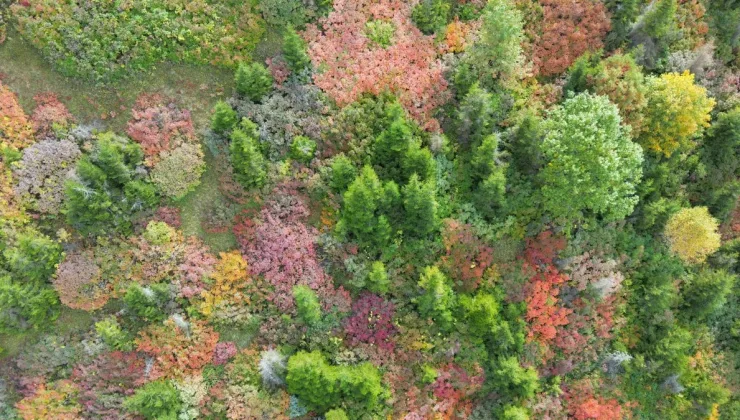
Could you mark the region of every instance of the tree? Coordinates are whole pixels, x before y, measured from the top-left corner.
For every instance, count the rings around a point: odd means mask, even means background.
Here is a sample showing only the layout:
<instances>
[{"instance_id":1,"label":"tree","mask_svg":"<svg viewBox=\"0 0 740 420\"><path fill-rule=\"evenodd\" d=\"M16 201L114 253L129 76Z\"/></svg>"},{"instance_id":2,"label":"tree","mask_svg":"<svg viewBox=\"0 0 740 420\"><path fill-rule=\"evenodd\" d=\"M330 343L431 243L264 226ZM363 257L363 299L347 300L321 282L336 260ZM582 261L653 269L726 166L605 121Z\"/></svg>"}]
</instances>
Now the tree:
<instances>
[{"instance_id":1,"label":"tree","mask_svg":"<svg viewBox=\"0 0 740 420\"><path fill-rule=\"evenodd\" d=\"M296 136L291 144L290 153L291 158L308 165L315 156L317 146L316 142L305 136Z\"/></svg>"},{"instance_id":2,"label":"tree","mask_svg":"<svg viewBox=\"0 0 740 420\"><path fill-rule=\"evenodd\" d=\"M730 274L723 270L703 269L689 278L683 286L681 291L683 311L682 313L686 314L694 320L701 322L721 308L725 303L736 281L736 276Z\"/></svg>"},{"instance_id":3,"label":"tree","mask_svg":"<svg viewBox=\"0 0 740 420\"><path fill-rule=\"evenodd\" d=\"M344 192L357 175L357 169L352 163L350 159L343 154L339 154L332 159L331 166L331 173L330 186L334 192L339 193Z\"/></svg>"},{"instance_id":4,"label":"tree","mask_svg":"<svg viewBox=\"0 0 740 420\"><path fill-rule=\"evenodd\" d=\"M407 185L403 186L403 195L404 217L406 221L406 233L416 237L423 238L435 231L438 225L437 210L437 203L435 197L435 190L433 184L429 181L423 183L419 181L419 177L415 172L411 177Z\"/></svg>"},{"instance_id":5,"label":"tree","mask_svg":"<svg viewBox=\"0 0 740 420\"><path fill-rule=\"evenodd\" d=\"M264 185L266 178L266 161L260 150L258 138L254 135L256 132L256 125L250 121L245 119L241 125L249 129L236 129L230 134L231 143L229 148L231 161L236 179L243 185L248 188L258 188Z\"/></svg>"},{"instance_id":6,"label":"tree","mask_svg":"<svg viewBox=\"0 0 740 420\"><path fill-rule=\"evenodd\" d=\"M623 123L632 126L632 137L638 137L643 128L644 110L647 104L647 89L642 71L631 56L627 55L616 54L603 60L597 65L592 74L587 77L587 84L592 87L594 93L607 96L619 109Z\"/></svg>"},{"instance_id":7,"label":"tree","mask_svg":"<svg viewBox=\"0 0 740 420\"><path fill-rule=\"evenodd\" d=\"M631 141L628 129L622 128L618 109L606 97L583 93L566 100L564 104L550 113L547 123L547 134L540 149L547 162L540 175L544 185L542 189L546 209L557 218L576 220L584 216L585 211L600 215L609 220L618 220L630 214L638 200L635 195L637 183L641 180L643 155L639 146Z\"/></svg>"},{"instance_id":8,"label":"tree","mask_svg":"<svg viewBox=\"0 0 740 420\"><path fill-rule=\"evenodd\" d=\"M137 167L142 164L143 154L141 146L109 132L99 134L92 154L83 157L78 163L76 169L77 179L69 180L65 185L67 222L84 234L90 235L105 234L112 231L127 232L131 229L131 218L138 211L147 209L157 203L156 188L144 179Z\"/></svg>"},{"instance_id":9,"label":"tree","mask_svg":"<svg viewBox=\"0 0 740 420\"><path fill-rule=\"evenodd\" d=\"M625 43L635 21L640 13L640 8L641 4L640 0L626 0L622 1L616 0L608 0L605 3L611 12L611 31L607 34L606 43L606 49L611 50L619 48Z\"/></svg>"},{"instance_id":10,"label":"tree","mask_svg":"<svg viewBox=\"0 0 740 420\"><path fill-rule=\"evenodd\" d=\"M288 359L287 378L288 392L297 396L308 409L324 412L333 407L337 407L342 401L357 404L359 409L370 411L376 408L383 393L380 374L374 366L367 362L352 366L330 366L320 352L316 351L309 353L300 351Z\"/></svg>"},{"instance_id":11,"label":"tree","mask_svg":"<svg viewBox=\"0 0 740 420\"><path fill-rule=\"evenodd\" d=\"M182 403L178 391L170 381L159 380L159 381L150 382L136 390L136 392L125 400L124 405L128 411L142 416L146 419L157 420L177 420Z\"/></svg>"},{"instance_id":12,"label":"tree","mask_svg":"<svg viewBox=\"0 0 740 420\"><path fill-rule=\"evenodd\" d=\"M435 266L426 267L420 277L418 285L422 290L422 294L416 300L421 315L433 319L440 328L444 330L448 329L454 324L455 320L452 312L455 302L455 295L447 279L441 271Z\"/></svg>"},{"instance_id":13,"label":"tree","mask_svg":"<svg viewBox=\"0 0 740 420\"><path fill-rule=\"evenodd\" d=\"M346 413L343 409L332 409L325 414L325 420L349 420L349 418Z\"/></svg>"},{"instance_id":14,"label":"tree","mask_svg":"<svg viewBox=\"0 0 740 420\"><path fill-rule=\"evenodd\" d=\"M71 253L66 255L64 261L58 266L53 283L62 303L74 309L80 309L89 311L101 308L109 300L108 283L101 280L101 271L90 253Z\"/></svg>"},{"instance_id":15,"label":"tree","mask_svg":"<svg viewBox=\"0 0 740 420\"><path fill-rule=\"evenodd\" d=\"M523 61L521 45L524 39L523 24L523 19L521 14L510 0L495 0L489 1L481 17L481 26L479 38L465 54L463 62L470 65L476 75L475 79L480 80L484 87L492 87L494 80L499 79L505 79L511 77Z\"/></svg>"},{"instance_id":16,"label":"tree","mask_svg":"<svg viewBox=\"0 0 740 420\"><path fill-rule=\"evenodd\" d=\"M459 126L458 133L461 140L466 144L477 146L487 136L492 135L500 114L498 99L493 95L483 88L476 82L470 89L461 102L458 109L458 116Z\"/></svg>"},{"instance_id":17,"label":"tree","mask_svg":"<svg viewBox=\"0 0 740 420\"><path fill-rule=\"evenodd\" d=\"M263 65L259 63L254 62L249 64L240 63L235 74L235 86L238 93L245 96L254 102L260 102L263 97L272 90L273 80L272 76L268 69Z\"/></svg>"},{"instance_id":18,"label":"tree","mask_svg":"<svg viewBox=\"0 0 740 420\"><path fill-rule=\"evenodd\" d=\"M233 129L236 125L238 121L236 111L227 103L223 101L218 101L213 109L213 113L211 119L211 127L214 132L221 134L223 134Z\"/></svg>"},{"instance_id":19,"label":"tree","mask_svg":"<svg viewBox=\"0 0 740 420\"><path fill-rule=\"evenodd\" d=\"M133 284L127 290L123 298L123 301L129 311L146 322L162 322L167 316L165 309L170 300L170 290L168 284L155 284L144 286Z\"/></svg>"},{"instance_id":20,"label":"tree","mask_svg":"<svg viewBox=\"0 0 740 420\"><path fill-rule=\"evenodd\" d=\"M523 368L520 364L516 357L502 357L492 363L493 376L491 383L495 390L509 398L514 399L525 399L532 398L539 387L539 383L537 371L533 367Z\"/></svg>"},{"instance_id":21,"label":"tree","mask_svg":"<svg viewBox=\"0 0 740 420\"><path fill-rule=\"evenodd\" d=\"M38 329L49 325L59 315L59 299L54 290L48 287L34 285L27 283L19 283L11 281L10 277L0 275L0 332L5 333L21 331L31 328Z\"/></svg>"},{"instance_id":22,"label":"tree","mask_svg":"<svg viewBox=\"0 0 740 420\"><path fill-rule=\"evenodd\" d=\"M450 11L450 3L446 0L421 0L414 8L411 15L412 20L416 25L424 34L429 35L444 27L448 20L448 16Z\"/></svg>"},{"instance_id":23,"label":"tree","mask_svg":"<svg viewBox=\"0 0 740 420\"><path fill-rule=\"evenodd\" d=\"M29 226L19 228L0 229L0 238L3 243L0 247L0 268L12 275L14 281L38 285L43 285L49 280L56 270L56 265L62 260L62 248L60 244Z\"/></svg>"},{"instance_id":24,"label":"tree","mask_svg":"<svg viewBox=\"0 0 740 420\"><path fill-rule=\"evenodd\" d=\"M390 281L384 264L380 261L374 261L371 266L366 283L367 289L374 293L381 295L388 293L390 284Z\"/></svg>"},{"instance_id":25,"label":"tree","mask_svg":"<svg viewBox=\"0 0 740 420\"><path fill-rule=\"evenodd\" d=\"M307 326L316 326L321 319L321 306L315 292L307 286L303 285L297 285L293 287L293 296L296 302L296 310L298 318Z\"/></svg>"},{"instance_id":26,"label":"tree","mask_svg":"<svg viewBox=\"0 0 740 420\"><path fill-rule=\"evenodd\" d=\"M423 181L433 176L434 164L430 152L422 148L419 139L415 137L412 125L405 118L403 109L397 103L390 106L387 112L388 117L392 118L391 123L377 137L373 143L371 159L381 178L392 180L399 184L405 183L413 173L417 173Z\"/></svg>"},{"instance_id":27,"label":"tree","mask_svg":"<svg viewBox=\"0 0 740 420\"><path fill-rule=\"evenodd\" d=\"M687 71L682 74L672 73L667 73L657 77L650 77L647 82L648 100L645 112L645 128L641 136L637 139L643 147L656 153L669 157L676 151L687 151L692 148L691 139L699 133L702 127L709 127L710 113L715 104L715 99L707 97L706 89L694 84L694 75Z\"/></svg>"},{"instance_id":28,"label":"tree","mask_svg":"<svg viewBox=\"0 0 740 420\"><path fill-rule=\"evenodd\" d=\"M704 262L708 256L715 252L720 247L721 239L718 229L718 221L712 217L706 207L683 208L671 217L665 227L665 234L671 250L685 262L691 264L696 264Z\"/></svg>"},{"instance_id":29,"label":"tree","mask_svg":"<svg viewBox=\"0 0 740 420\"><path fill-rule=\"evenodd\" d=\"M659 41L676 30L677 30L676 22L677 0L658 0L655 5L644 17L642 21L642 29L646 34Z\"/></svg>"},{"instance_id":30,"label":"tree","mask_svg":"<svg viewBox=\"0 0 740 420\"><path fill-rule=\"evenodd\" d=\"M309 67L311 63L310 59L306 51L307 46L305 41L300 36L292 26L286 28L283 37L282 51L290 69L295 74L299 74Z\"/></svg>"},{"instance_id":31,"label":"tree","mask_svg":"<svg viewBox=\"0 0 740 420\"><path fill-rule=\"evenodd\" d=\"M381 211L389 198L386 190L371 167L365 166L358 177L352 182L343 196L343 203L341 219L337 226L338 231L352 235L359 242L363 244L386 244L390 239L392 232L388 217Z\"/></svg>"},{"instance_id":32,"label":"tree","mask_svg":"<svg viewBox=\"0 0 740 420\"><path fill-rule=\"evenodd\" d=\"M715 188L734 180L740 175L740 162L738 158L740 154L740 108L726 112L720 113L709 129L702 148L702 157L708 172L707 179L710 185Z\"/></svg>"}]
</instances>

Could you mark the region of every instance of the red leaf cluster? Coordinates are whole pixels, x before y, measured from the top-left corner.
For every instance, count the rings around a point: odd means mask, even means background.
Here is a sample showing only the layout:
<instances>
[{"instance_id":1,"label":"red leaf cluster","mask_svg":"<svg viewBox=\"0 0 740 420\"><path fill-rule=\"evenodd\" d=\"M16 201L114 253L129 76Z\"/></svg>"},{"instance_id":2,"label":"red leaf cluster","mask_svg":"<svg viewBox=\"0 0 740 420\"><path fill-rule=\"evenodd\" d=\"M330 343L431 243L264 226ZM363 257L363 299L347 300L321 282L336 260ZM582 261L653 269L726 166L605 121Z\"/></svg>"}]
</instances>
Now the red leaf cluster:
<instances>
[{"instance_id":1,"label":"red leaf cluster","mask_svg":"<svg viewBox=\"0 0 740 420\"><path fill-rule=\"evenodd\" d=\"M475 375L471 375L458 365L449 363L438 369L438 375L435 381L432 385L432 390L437 402L434 407L435 413L443 414L444 418L452 418L455 413L465 412L467 415L460 418L467 418L472 408L469 404L465 404L465 399L474 394L480 389L484 382L485 377L482 368L476 365L477 371Z\"/></svg>"},{"instance_id":2,"label":"red leaf cluster","mask_svg":"<svg viewBox=\"0 0 740 420\"><path fill-rule=\"evenodd\" d=\"M533 60L536 70L540 75L547 76L563 73L583 52L598 50L603 46L603 39L611 27L610 19L602 2L589 0L543 0L539 2L543 11L543 20L541 24L541 33L535 42Z\"/></svg>"},{"instance_id":3,"label":"red leaf cluster","mask_svg":"<svg viewBox=\"0 0 740 420\"><path fill-rule=\"evenodd\" d=\"M609 420L619 420L623 418L622 408L619 402L615 399L606 399L602 397L594 395L592 384L583 381L568 388L565 392L569 412L571 417L576 420L586 420L590 419Z\"/></svg>"},{"instance_id":4,"label":"red leaf cluster","mask_svg":"<svg viewBox=\"0 0 740 420\"><path fill-rule=\"evenodd\" d=\"M237 354L237 348L234 342L220 342L216 344L213 355L213 364L218 365L224 365L232 358Z\"/></svg>"},{"instance_id":5,"label":"red leaf cluster","mask_svg":"<svg viewBox=\"0 0 740 420\"><path fill-rule=\"evenodd\" d=\"M126 133L135 141L140 143L147 157L146 163L151 166L157 161L157 157L161 152L171 150L183 142L192 142L196 141L195 133L190 112L186 110L181 110L173 103L166 105L153 105L154 100L149 97L139 100L136 107L132 111L132 118L128 123Z\"/></svg>"},{"instance_id":6,"label":"red leaf cluster","mask_svg":"<svg viewBox=\"0 0 740 420\"><path fill-rule=\"evenodd\" d=\"M73 122L74 118L65 105L59 101L57 95L50 93L37 94L34 98L37 105L31 117L32 124L37 135L41 138L53 135L53 124L65 126Z\"/></svg>"},{"instance_id":7,"label":"red leaf cluster","mask_svg":"<svg viewBox=\"0 0 740 420\"><path fill-rule=\"evenodd\" d=\"M448 95L447 87L432 37L423 35L410 19L413 3L399 0L334 0L333 11L326 17L319 20L318 25L308 25L305 35L309 43L309 53L315 66L323 70L314 76L314 82L342 107L356 100L364 93L379 94L385 91L390 91L397 95L404 106L420 125L429 130L439 129L439 123L432 117L432 112L445 101ZM366 23L373 20L382 20L391 23L395 29L391 45L384 47L375 44L366 36Z\"/></svg>"},{"instance_id":8,"label":"red leaf cluster","mask_svg":"<svg viewBox=\"0 0 740 420\"><path fill-rule=\"evenodd\" d=\"M391 353L394 349L395 343L392 339L397 330L393 323L393 318L395 310L395 305L385 300L379 296L366 292L352 304L352 314L345 322L344 328L351 346L360 343L368 343L376 346L380 349Z\"/></svg>"},{"instance_id":9,"label":"red leaf cluster","mask_svg":"<svg viewBox=\"0 0 740 420\"><path fill-rule=\"evenodd\" d=\"M472 292L476 290L484 273L491 265L493 261L493 249L485 245L474 233L471 226L452 219L447 219L443 232L443 241L446 253L441 259L441 266L450 277L454 280L460 291L467 292Z\"/></svg>"}]
</instances>

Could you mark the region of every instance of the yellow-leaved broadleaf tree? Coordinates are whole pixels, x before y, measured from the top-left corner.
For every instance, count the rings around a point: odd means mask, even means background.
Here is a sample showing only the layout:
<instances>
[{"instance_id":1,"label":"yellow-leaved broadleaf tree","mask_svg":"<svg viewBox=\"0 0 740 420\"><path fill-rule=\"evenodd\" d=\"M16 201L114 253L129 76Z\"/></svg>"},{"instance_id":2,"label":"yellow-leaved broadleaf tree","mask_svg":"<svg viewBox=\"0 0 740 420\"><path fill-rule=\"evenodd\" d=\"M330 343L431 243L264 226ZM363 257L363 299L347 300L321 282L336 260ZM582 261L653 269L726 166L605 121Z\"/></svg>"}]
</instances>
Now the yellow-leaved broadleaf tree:
<instances>
[{"instance_id":1,"label":"yellow-leaved broadleaf tree","mask_svg":"<svg viewBox=\"0 0 740 420\"><path fill-rule=\"evenodd\" d=\"M721 238L718 232L718 221L710 215L707 207L683 208L670 218L665 228L665 233L671 249L675 253L685 262L692 264L704 262L708 256L715 252L721 246Z\"/></svg>"}]
</instances>

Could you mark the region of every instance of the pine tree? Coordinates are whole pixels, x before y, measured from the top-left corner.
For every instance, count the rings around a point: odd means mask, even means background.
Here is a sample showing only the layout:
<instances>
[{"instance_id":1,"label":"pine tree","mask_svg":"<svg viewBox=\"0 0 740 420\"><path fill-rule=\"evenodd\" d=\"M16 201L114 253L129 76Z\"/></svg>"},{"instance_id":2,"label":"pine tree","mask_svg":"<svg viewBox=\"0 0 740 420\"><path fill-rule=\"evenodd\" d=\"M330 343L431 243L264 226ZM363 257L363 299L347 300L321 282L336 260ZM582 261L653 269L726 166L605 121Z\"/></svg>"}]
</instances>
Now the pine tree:
<instances>
[{"instance_id":1,"label":"pine tree","mask_svg":"<svg viewBox=\"0 0 740 420\"><path fill-rule=\"evenodd\" d=\"M424 316L433 319L437 325L444 330L449 329L455 321L453 315L452 310L454 306L455 295L447 279L437 266L425 267L418 283L423 292L421 296L417 298L417 303L420 313Z\"/></svg>"},{"instance_id":2,"label":"pine tree","mask_svg":"<svg viewBox=\"0 0 740 420\"><path fill-rule=\"evenodd\" d=\"M315 292L307 286L303 285L295 285L292 291L296 304L296 309L298 317L306 326L314 326L321 320L321 306Z\"/></svg>"},{"instance_id":3,"label":"pine tree","mask_svg":"<svg viewBox=\"0 0 740 420\"><path fill-rule=\"evenodd\" d=\"M257 188L263 186L266 179L266 162L259 148L258 139L246 133L256 134L256 125L250 121L245 119L242 123L242 127L233 131L231 135L230 154L231 161L236 179L247 188Z\"/></svg>"},{"instance_id":4,"label":"pine tree","mask_svg":"<svg viewBox=\"0 0 740 420\"><path fill-rule=\"evenodd\" d=\"M699 322L703 321L723 306L734 284L737 280L735 276L722 270L718 270L704 269L691 277L682 288L682 305L684 310L682 313Z\"/></svg>"},{"instance_id":5,"label":"pine tree","mask_svg":"<svg viewBox=\"0 0 740 420\"><path fill-rule=\"evenodd\" d=\"M366 284L368 289L374 293L381 295L388 293L390 283L385 266L381 261L376 261L372 263Z\"/></svg>"},{"instance_id":6,"label":"pine tree","mask_svg":"<svg viewBox=\"0 0 740 420\"><path fill-rule=\"evenodd\" d=\"M419 179L418 174L413 174L407 185L403 189L403 201L405 214L406 228L405 232L413 236L423 238L436 230L438 224L437 215L437 203L435 197L434 187L429 181L422 183Z\"/></svg>"},{"instance_id":7,"label":"pine tree","mask_svg":"<svg viewBox=\"0 0 740 420\"><path fill-rule=\"evenodd\" d=\"M247 97L254 102L258 102L268 93L272 90L273 80L272 76L269 71L264 65L255 62L248 64L240 63L235 74L235 81L236 89L238 93Z\"/></svg>"},{"instance_id":8,"label":"pine tree","mask_svg":"<svg viewBox=\"0 0 740 420\"><path fill-rule=\"evenodd\" d=\"M388 218L381 210L389 208L392 203L391 195L384 187L371 167L365 166L362 170L360 176L355 179L343 195L344 201L341 219L336 228L341 232L351 235L361 244L373 244L377 246L383 246L390 240L391 228Z\"/></svg>"},{"instance_id":9,"label":"pine tree","mask_svg":"<svg viewBox=\"0 0 740 420\"><path fill-rule=\"evenodd\" d=\"M291 71L295 74L299 74L311 65L310 59L306 51L306 43L295 30L293 27L287 27L283 39L283 47L282 45L283 54Z\"/></svg>"},{"instance_id":10,"label":"pine tree","mask_svg":"<svg viewBox=\"0 0 740 420\"><path fill-rule=\"evenodd\" d=\"M334 157L331 164L331 175L330 186L334 192L344 192L357 175L357 170L350 160L343 153Z\"/></svg>"},{"instance_id":11,"label":"pine tree","mask_svg":"<svg viewBox=\"0 0 740 420\"><path fill-rule=\"evenodd\" d=\"M214 107L213 114L211 118L211 127L214 132L222 134L232 130L236 125L238 121L237 113L232 109L230 105L223 101L218 101Z\"/></svg>"},{"instance_id":12,"label":"pine tree","mask_svg":"<svg viewBox=\"0 0 740 420\"><path fill-rule=\"evenodd\" d=\"M465 144L476 145L485 137L493 133L494 127L497 122L498 104L497 98L486 90L480 87L476 82L471 88L460 104L458 111L458 136Z\"/></svg>"}]
</instances>

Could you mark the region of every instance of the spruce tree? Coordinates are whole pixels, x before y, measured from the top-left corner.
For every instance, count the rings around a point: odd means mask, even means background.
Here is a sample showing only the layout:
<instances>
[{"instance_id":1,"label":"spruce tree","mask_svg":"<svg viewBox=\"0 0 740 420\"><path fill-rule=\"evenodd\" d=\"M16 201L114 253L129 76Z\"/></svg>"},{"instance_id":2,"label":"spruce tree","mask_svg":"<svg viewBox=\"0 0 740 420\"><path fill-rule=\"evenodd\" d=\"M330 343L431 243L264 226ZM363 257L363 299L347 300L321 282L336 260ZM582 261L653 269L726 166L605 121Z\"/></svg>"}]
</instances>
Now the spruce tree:
<instances>
[{"instance_id":1,"label":"spruce tree","mask_svg":"<svg viewBox=\"0 0 740 420\"><path fill-rule=\"evenodd\" d=\"M247 188L257 188L263 186L266 179L266 164L265 159L260 150L258 140L254 136L256 133L256 125L250 121L245 119L242 123L242 127L233 131L230 137L231 141L230 148L230 157L236 179Z\"/></svg>"},{"instance_id":2,"label":"spruce tree","mask_svg":"<svg viewBox=\"0 0 740 420\"><path fill-rule=\"evenodd\" d=\"M314 326L321 320L321 306L315 292L307 286L303 285L297 285L293 287L292 291L296 304L296 308L298 317L306 326Z\"/></svg>"},{"instance_id":3,"label":"spruce tree","mask_svg":"<svg viewBox=\"0 0 740 420\"><path fill-rule=\"evenodd\" d=\"M267 68L263 65L259 63L252 63L248 64L240 63L235 74L235 81L236 89L238 93L245 96L254 102L258 102L268 93L272 90L273 80L272 76Z\"/></svg>"},{"instance_id":4,"label":"spruce tree","mask_svg":"<svg viewBox=\"0 0 740 420\"><path fill-rule=\"evenodd\" d=\"M438 225L437 214L437 203L435 199L435 195L434 186L429 182L422 183L419 179L418 175L414 174L407 185L403 189L403 202L405 214L405 232L416 237L424 237L435 231Z\"/></svg>"},{"instance_id":5,"label":"spruce tree","mask_svg":"<svg viewBox=\"0 0 740 420\"><path fill-rule=\"evenodd\" d=\"M293 27L287 27L283 39L282 51L290 69L295 74L299 74L311 65L310 59L306 51L307 46L305 42L295 30Z\"/></svg>"}]
</instances>

